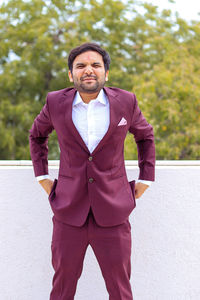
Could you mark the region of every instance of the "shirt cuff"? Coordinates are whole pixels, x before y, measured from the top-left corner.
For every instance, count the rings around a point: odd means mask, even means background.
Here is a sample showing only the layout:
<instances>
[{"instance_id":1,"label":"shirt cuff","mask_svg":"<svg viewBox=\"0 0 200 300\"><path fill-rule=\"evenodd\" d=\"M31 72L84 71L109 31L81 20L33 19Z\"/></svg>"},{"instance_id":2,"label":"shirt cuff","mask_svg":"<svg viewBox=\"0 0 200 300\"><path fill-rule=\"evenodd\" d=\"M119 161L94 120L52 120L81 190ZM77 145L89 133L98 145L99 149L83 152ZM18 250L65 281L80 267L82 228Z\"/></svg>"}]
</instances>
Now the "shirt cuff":
<instances>
[{"instance_id":1,"label":"shirt cuff","mask_svg":"<svg viewBox=\"0 0 200 300\"><path fill-rule=\"evenodd\" d=\"M140 182L149 186L151 186L152 182L153 181L144 180L138 179L137 182Z\"/></svg>"},{"instance_id":2,"label":"shirt cuff","mask_svg":"<svg viewBox=\"0 0 200 300\"><path fill-rule=\"evenodd\" d=\"M37 181L40 181L45 179L49 179L50 177L48 174L47 175L43 175L39 176L36 177Z\"/></svg>"}]
</instances>

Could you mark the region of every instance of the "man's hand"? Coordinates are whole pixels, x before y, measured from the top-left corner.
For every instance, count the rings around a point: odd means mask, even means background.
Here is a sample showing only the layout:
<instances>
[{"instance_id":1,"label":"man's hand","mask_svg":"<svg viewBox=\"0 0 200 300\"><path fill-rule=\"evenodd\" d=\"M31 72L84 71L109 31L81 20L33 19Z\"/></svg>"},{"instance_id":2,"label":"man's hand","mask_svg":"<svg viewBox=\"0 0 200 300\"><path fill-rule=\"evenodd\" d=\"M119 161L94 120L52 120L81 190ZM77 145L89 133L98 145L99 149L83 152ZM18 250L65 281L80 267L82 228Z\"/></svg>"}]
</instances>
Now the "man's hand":
<instances>
[{"instance_id":1,"label":"man's hand","mask_svg":"<svg viewBox=\"0 0 200 300\"><path fill-rule=\"evenodd\" d=\"M53 185L53 181L49 179L43 179L45 180L40 180L39 182L48 195L49 195L52 189Z\"/></svg>"},{"instance_id":2,"label":"man's hand","mask_svg":"<svg viewBox=\"0 0 200 300\"><path fill-rule=\"evenodd\" d=\"M149 186L143 183L139 182L135 184L135 197L136 199L140 198L145 191Z\"/></svg>"}]
</instances>

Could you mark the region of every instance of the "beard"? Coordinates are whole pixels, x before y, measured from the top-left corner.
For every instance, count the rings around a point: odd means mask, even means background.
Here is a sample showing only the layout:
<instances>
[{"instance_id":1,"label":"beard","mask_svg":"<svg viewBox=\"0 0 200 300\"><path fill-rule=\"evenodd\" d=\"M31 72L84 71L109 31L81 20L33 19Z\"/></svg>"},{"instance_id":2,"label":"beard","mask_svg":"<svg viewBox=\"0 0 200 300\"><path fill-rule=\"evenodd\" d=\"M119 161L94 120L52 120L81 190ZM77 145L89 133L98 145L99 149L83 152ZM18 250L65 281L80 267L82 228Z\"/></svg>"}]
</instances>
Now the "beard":
<instances>
[{"instance_id":1,"label":"beard","mask_svg":"<svg viewBox=\"0 0 200 300\"><path fill-rule=\"evenodd\" d=\"M96 76L83 76L85 77L81 77L80 80L78 80L75 78L73 78L74 82L74 87L80 92L90 94L98 92L104 87L105 83L105 78L103 78L100 80L98 80ZM90 81L88 81L84 80L87 78L88 79L94 79Z\"/></svg>"}]
</instances>

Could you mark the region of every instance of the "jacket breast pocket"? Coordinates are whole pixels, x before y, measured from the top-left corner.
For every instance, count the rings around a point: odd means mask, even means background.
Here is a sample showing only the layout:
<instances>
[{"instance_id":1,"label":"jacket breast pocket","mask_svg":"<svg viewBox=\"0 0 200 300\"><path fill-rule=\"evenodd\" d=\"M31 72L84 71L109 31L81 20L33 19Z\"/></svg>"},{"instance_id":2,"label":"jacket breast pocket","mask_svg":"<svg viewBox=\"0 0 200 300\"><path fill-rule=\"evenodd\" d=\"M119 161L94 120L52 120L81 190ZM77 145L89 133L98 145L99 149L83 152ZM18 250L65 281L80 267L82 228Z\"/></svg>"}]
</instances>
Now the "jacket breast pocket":
<instances>
[{"instance_id":1,"label":"jacket breast pocket","mask_svg":"<svg viewBox=\"0 0 200 300\"><path fill-rule=\"evenodd\" d=\"M122 134L122 135L127 133L128 130L127 125L122 125L120 126L116 126L114 132L113 131L114 136L116 134L120 135L118 134Z\"/></svg>"}]
</instances>

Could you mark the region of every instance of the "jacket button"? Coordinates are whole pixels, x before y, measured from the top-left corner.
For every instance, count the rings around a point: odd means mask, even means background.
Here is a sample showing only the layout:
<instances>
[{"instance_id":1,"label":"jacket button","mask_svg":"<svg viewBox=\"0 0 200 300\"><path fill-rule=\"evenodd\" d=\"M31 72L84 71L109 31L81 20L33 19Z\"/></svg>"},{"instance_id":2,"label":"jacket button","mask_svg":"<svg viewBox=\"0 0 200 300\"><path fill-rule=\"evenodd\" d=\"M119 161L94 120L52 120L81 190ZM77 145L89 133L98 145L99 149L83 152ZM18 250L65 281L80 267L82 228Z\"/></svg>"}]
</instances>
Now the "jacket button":
<instances>
[{"instance_id":1,"label":"jacket button","mask_svg":"<svg viewBox=\"0 0 200 300\"><path fill-rule=\"evenodd\" d=\"M93 157L91 156L89 156L88 160L91 161L92 161Z\"/></svg>"},{"instance_id":2,"label":"jacket button","mask_svg":"<svg viewBox=\"0 0 200 300\"><path fill-rule=\"evenodd\" d=\"M89 178L89 182L91 183L95 180L93 178Z\"/></svg>"}]
</instances>

